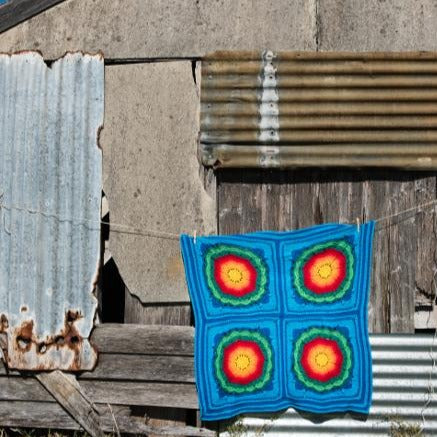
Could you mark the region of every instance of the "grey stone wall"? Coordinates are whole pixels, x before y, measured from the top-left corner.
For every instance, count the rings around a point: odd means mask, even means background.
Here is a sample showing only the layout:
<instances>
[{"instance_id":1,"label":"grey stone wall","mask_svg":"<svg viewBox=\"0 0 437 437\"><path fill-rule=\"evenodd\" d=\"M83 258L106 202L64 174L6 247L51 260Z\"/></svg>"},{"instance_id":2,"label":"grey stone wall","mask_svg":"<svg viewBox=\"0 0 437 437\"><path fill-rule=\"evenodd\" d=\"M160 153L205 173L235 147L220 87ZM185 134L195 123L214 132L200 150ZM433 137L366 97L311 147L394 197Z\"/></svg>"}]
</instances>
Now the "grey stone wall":
<instances>
[{"instance_id":1,"label":"grey stone wall","mask_svg":"<svg viewBox=\"0 0 437 437\"><path fill-rule=\"evenodd\" d=\"M110 212L111 230L109 242L109 248L127 288L144 302L183 302L188 300L177 235L182 232L204 234L216 233L216 214L215 191L207 192L203 182L203 172L197 160L197 138L199 127L199 90L194 80L191 62L181 61L110 66L106 68L106 85L105 122L100 140L104 158L104 188ZM154 231L171 234L166 238L153 236ZM132 227L132 232L127 232L116 224Z\"/></svg>"},{"instance_id":2,"label":"grey stone wall","mask_svg":"<svg viewBox=\"0 0 437 437\"><path fill-rule=\"evenodd\" d=\"M92 52L102 50L106 59L147 58L163 58L198 57L215 50L257 50L268 48L275 50L315 50L315 16L316 0L125 0L69 0L4 33L0 39L0 51L35 49L41 50L47 59L59 58L66 50L80 50Z\"/></svg>"}]
</instances>

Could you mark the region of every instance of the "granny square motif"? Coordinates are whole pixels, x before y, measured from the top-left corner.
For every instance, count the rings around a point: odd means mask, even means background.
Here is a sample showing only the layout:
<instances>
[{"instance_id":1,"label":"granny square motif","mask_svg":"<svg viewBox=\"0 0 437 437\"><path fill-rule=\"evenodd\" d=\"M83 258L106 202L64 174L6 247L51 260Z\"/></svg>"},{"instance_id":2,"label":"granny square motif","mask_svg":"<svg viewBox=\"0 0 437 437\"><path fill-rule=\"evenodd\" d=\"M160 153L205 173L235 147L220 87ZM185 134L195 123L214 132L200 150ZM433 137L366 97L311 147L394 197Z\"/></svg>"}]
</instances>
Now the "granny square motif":
<instances>
[{"instance_id":1,"label":"granny square motif","mask_svg":"<svg viewBox=\"0 0 437 437\"><path fill-rule=\"evenodd\" d=\"M188 287L195 315L195 375L202 420L220 420L242 413L269 412L291 407L317 413L349 411L368 413L372 395L372 368L367 326L367 307L374 223L370 222L358 227L350 225L328 224L291 232L258 232L242 235L199 237L195 240L187 235L181 235L181 245Z\"/></svg>"}]
</instances>

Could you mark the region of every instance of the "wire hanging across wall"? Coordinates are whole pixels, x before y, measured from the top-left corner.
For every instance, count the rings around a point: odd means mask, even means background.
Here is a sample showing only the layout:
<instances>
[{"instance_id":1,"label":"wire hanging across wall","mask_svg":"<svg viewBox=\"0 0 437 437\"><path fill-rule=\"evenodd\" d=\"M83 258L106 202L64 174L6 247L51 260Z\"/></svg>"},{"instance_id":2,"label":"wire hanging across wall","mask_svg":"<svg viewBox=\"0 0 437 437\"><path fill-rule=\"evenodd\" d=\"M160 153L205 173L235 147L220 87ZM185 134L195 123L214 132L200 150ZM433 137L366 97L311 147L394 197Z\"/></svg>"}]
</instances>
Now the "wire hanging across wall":
<instances>
[{"instance_id":1,"label":"wire hanging across wall","mask_svg":"<svg viewBox=\"0 0 437 437\"><path fill-rule=\"evenodd\" d=\"M70 222L74 225L90 225L94 224L100 226L101 224L110 226L111 232L121 233L165 239L174 240L179 240L181 234L172 233L144 228L141 229L128 225L106 221L96 221L76 218L64 217L39 210L26 208L15 205L6 205L0 202L0 210L3 209L10 211L19 211L26 212L30 214L39 214L49 218L53 218L61 222ZM437 205L437 198L428 202L388 215L373 219L376 225L375 231L381 230L391 225L390 223L385 226L380 225L383 222L405 215L402 220L406 220L422 212L422 209ZM10 232L3 221L6 232ZM399 224L399 219L397 222L392 224ZM352 224L350 223L345 223L339 222L342 224ZM357 225L359 228L359 218Z\"/></svg>"}]
</instances>

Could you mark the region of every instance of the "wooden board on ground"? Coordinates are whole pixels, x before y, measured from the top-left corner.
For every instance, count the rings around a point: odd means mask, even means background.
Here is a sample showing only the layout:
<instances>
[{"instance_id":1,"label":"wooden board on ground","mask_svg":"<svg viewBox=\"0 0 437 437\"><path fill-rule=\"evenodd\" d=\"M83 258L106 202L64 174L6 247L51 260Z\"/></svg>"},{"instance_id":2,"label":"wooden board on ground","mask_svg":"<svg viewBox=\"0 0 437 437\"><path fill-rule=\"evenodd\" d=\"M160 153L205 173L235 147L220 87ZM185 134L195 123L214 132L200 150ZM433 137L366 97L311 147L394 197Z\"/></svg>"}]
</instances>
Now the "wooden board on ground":
<instances>
[{"instance_id":1,"label":"wooden board on ground","mask_svg":"<svg viewBox=\"0 0 437 437\"><path fill-rule=\"evenodd\" d=\"M83 393L89 401L89 405L96 406L99 416L94 419L105 432L116 432L115 423L121 432L149 434L180 435L214 435L213 431L204 430L186 425L185 420L187 409L193 410L193 417L198 407L197 393L194 382L193 360L194 346L194 328L187 326L162 326L105 324L96 326L91 339L98 349L101 357L94 372L84 372L77 377L77 399ZM55 378L49 378L49 374L33 375L8 370L0 362L0 426L16 426L73 429L79 429L80 425L58 404L53 395L60 394L52 384L59 385L60 376L55 373ZM172 420L155 420L149 413L154 407L165 407L165 411L170 410L173 415ZM80 404L71 405L64 405L70 412ZM181 417L178 424L173 417ZM90 419L85 415L81 409L83 418ZM68 385L74 388L75 383Z\"/></svg>"}]
</instances>

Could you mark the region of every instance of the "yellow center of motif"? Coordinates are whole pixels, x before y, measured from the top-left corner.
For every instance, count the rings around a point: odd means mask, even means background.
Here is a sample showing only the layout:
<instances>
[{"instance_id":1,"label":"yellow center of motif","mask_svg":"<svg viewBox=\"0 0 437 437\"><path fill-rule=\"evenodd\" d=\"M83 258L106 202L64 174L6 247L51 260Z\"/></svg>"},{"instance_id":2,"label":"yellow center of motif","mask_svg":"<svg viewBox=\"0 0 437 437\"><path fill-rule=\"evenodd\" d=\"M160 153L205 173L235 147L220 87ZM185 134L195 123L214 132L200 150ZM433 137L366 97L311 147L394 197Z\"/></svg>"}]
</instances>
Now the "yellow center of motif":
<instances>
[{"instance_id":1,"label":"yellow center of motif","mask_svg":"<svg viewBox=\"0 0 437 437\"><path fill-rule=\"evenodd\" d=\"M327 373L331 371L335 368L336 362L336 357L334 351L328 346L318 345L312 348L308 355L308 363L313 370L321 374Z\"/></svg>"},{"instance_id":2,"label":"yellow center of motif","mask_svg":"<svg viewBox=\"0 0 437 437\"><path fill-rule=\"evenodd\" d=\"M231 365L232 372L237 376L243 377L256 371L258 359L252 349L245 347L239 347L230 354L229 358Z\"/></svg>"},{"instance_id":3,"label":"yellow center of motif","mask_svg":"<svg viewBox=\"0 0 437 437\"><path fill-rule=\"evenodd\" d=\"M243 278L243 274L240 269L234 268L232 268L228 270L227 274L230 281L236 283L240 283Z\"/></svg>"},{"instance_id":4,"label":"yellow center of motif","mask_svg":"<svg viewBox=\"0 0 437 437\"><path fill-rule=\"evenodd\" d=\"M220 269L220 275L222 280L226 285L235 289L235 290L239 290L243 289L249 285L250 279L250 272L244 264L234 261L228 261L223 264Z\"/></svg>"},{"instance_id":5,"label":"yellow center of motif","mask_svg":"<svg viewBox=\"0 0 437 437\"><path fill-rule=\"evenodd\" d=\"M320 286L329 286L337 279L340 272L341 267L340 262L336 257L331 255L328 255L321 258L315 262L310 269L310 275L312 281Z\"/></svg>"},{"instance_id":6,"label":"yellow center of motif","mask_svg":"<svg viewBox=\"0 0 437 437\"><path fill-rule=\"evenodd\" d=\"M246 355L242 355L241 353L236 359L235 365L241 370L245 370L249 367L250 363L250 360L248 356Z\"/></svg>"},{"instance_id":7,"label":"yellow center of motif","mask_svg":"<svg viewBox=\"0 0 437 437\"><path fill-rule=\"evenodd\" d=\"M316 364L320 367L324 367L328 364L329 360L328 356L324 353L319 353L316 357Z\"/></svg>"},{"instance_id":8,"label":"yellow center of motif","mask_svg":"<svg viewBox=\"0 0 437 437\"><path fill-rule=\"evenodd\" d=\"M326 279L330 277L332 273L332 268L330 264L325 264L321 266L318 271L319 276L323 279Z\"/></svg>"}]
</instances>

